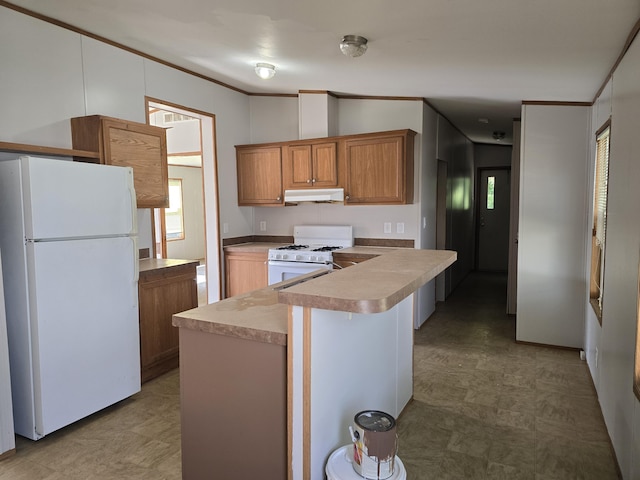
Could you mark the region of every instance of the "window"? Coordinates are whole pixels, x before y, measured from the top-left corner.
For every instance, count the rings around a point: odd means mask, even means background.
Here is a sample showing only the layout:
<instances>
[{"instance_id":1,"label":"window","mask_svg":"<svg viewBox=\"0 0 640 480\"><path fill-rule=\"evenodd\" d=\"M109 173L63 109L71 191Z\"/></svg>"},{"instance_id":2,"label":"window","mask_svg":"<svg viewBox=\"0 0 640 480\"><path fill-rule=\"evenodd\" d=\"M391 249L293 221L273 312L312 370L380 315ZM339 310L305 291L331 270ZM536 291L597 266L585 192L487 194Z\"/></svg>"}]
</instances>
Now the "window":
<instances>
[{"instance_id":1,"label":"window","mask_svg":"<svg viewBox=\"0 0 640 480\"><path fill-rule=\"evenodd\" d=\"M487 193L486 206L487 210L493 210L495 207L495 176L489 176L487 179Z\"/></svg>"},{"instance_id":2,"label":"window","mask_svg":"<svg viewBox=\"0 0 640 480\"><path fill-rule=\"evenodd\" d=\"M596 138L595 178L594 193L592 244L592 253L590 283L590 299L600 322L602 321L602 309L605 249L606 241L607 209L608 176L609 164L610 125L608 121L597 133Z\"/></svg>"},{"instance_id":3,"label":"window","mask_svg":"<svg viewBox=\"0 0 640 480\"><path fill-rule=\"evenodd\" d=\"M163 119L164 123L171 123L182 122L191 120L195 120L195 118L183 114L172 112L164 112L163 115Z\"/></svg>"},{"instance_id":4,"label":"window","mask_svg":"<svg viewBox=\"0 0 640 480\"><path fill-rule=\"evenodd\" d=\"M184 228L182 192L182 179L169 178L169 199L170 207L165 209L166 236L167 241L182 240L184 239Z\"/></svg>"}]
</instances>

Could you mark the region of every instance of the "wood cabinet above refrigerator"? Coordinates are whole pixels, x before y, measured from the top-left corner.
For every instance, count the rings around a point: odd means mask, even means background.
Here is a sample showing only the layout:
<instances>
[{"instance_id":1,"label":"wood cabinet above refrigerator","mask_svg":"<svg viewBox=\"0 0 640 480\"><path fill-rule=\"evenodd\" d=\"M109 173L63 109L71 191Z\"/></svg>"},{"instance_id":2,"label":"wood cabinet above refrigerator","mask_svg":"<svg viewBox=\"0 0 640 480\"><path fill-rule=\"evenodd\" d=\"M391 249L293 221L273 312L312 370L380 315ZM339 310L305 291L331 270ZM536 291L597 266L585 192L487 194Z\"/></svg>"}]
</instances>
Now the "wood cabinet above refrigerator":
<instances>
[{"instance_id":1,"label":"wood cabinet above refrigerator","mask_svg":"<svg viewBox=\"0 0 640 480\"><path fill-rule=\"evenodd\" d=\"M99 152L99 159L73 157L75 161L91 162L111 165L132 167L134 172L134 183L138 208L169 208L166 132L163 128L99 115L71 118L72 143L74 149Z\"/></svg>"}]
</instances>

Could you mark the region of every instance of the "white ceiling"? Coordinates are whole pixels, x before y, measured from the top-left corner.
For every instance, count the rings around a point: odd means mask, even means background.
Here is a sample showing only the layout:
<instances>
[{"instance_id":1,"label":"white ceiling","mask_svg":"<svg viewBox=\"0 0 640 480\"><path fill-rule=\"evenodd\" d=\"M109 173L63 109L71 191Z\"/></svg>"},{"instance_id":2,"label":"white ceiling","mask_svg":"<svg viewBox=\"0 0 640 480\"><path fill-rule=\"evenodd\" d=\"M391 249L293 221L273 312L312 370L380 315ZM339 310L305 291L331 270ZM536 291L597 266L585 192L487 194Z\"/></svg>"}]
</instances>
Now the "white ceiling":
<instances>
[{"instance_id":1,"label":"white ceiling","mask_svg":"<svg viewBox=\"0 0 640 480\"><path fill-rule=\"evenodd\" d=\"M626 39L640 17L640 0L226 0L14 0L10 2L251 93L296 93L300 90L328 90L338 94L404 97L423 97L474 142L493 143L492 132L499 129L508 133L503 143L511 143L512 119L519 117L521 101L591 102L624 47ZM361 35L369 39L368 53L358 58L346 58L337 47L342 36L349 34ZM260 80L253 71L257 61L275 64L277 75L271 80ZM487 118L489 123L479 123L478 118Z\"/></svg>"}]
</instances>

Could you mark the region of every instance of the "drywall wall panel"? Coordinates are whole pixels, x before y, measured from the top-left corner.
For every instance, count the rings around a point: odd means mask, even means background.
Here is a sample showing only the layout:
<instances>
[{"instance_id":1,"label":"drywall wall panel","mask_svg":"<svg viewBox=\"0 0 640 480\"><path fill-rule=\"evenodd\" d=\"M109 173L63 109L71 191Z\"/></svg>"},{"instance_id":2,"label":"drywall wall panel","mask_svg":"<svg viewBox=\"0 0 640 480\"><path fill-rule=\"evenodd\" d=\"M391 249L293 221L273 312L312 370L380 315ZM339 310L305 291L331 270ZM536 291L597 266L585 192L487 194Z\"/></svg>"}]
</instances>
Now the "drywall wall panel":
<instances>
[{"instance_id":1,"label":"drywall wall panel","mask_svg":"<svg viewBox=\"0 0 640 480\"><path fill-rule=\"evenodd\" d=\"M145 104L144 98L145 92L143 59L139 56L88 37L82 37L82 57L84 73L84 83L87 115L99 114L142 123L146 123Z\"/></svg>"},{"instance_id":2,"label":"drywall wall panel","mask_svg":"<svg viewBox=\"0 0 640 480\"><path fill-rule=\"evenodd\" d=\"M427 105L423 105L422 142L420 164L416 174L419 181L418 188L418 199L420 211L419 226L421 230L419 236L420 240L419 247L425 249L436 249L436 209L437 187L437 159L436 155L437 141L437 113ZM435 312L436 290L436 279L434 279L416 291L416 314L414 320L414 327L418 328Z\"/></svg>"},{"instance_id":3,"label":"drywall wall panel","mask_svg":"<svg viewBox=\"0 0 640 480\"><path fill-rule=\"evenodd\" d=\"M253 234L253 209L249 207L237 207L237 194L235 145L250 143L249 128L250 121L249 96L149 60L145 60L146 95L156 99L215 115L215 138L218 182L219 192L220 224L226 223L229 231L221 233L223 238ZM215 178L214 165L206 162L203 166L203 175L205 186L207 225L207 238L215 238L217 232L211 230L217 224L215 199L216 193L209 179Z\"/></svg>"},{"instance_id":4,"label":"drywall wall panel","mask_svg":"<svg viewBox=\"0 0 640 480\"><path fill-rule=\"evenodd\" d=\"M585 262L586 200L589 163L588 153L590 122L590 108L581 106L539 105L524 105L522 111L522 122L518 264L517 320L516 339L522 341L570 347L581 347L584 339L584 322L586 278Z\"/></svg>"},{"instance_id":5,"label":"drywall wall panel","mask_svg":"<svg viewBox=\"0 0 640 480\"><path fill-rule=\"evenodd\" d=\"M250 111L250 126L251 134L250 143L261 143L296 140L299 134L298 127L298 97L251 96L249 99Z\"/></svg>"},{"instance_id":6,"label":"drywall wall panel","mask_svg":"<svg viewBox=\"0 0 640 480\"><path fill-rule=\"evenodd\" d=\"M419 245L420 227L420 208L418 202L414 197L414 203L409 205L348 206L334 204L303 204L281 208L255 207L255 215L253 227L256 234L281 235L291 235L293 226L297 224L348 224L354 226L354 236L365 238L412 239ZM414 172L418 172L421 155L422 107L423 102L413 101L373 100L359 99L340 99L338 102L339 114L340 135L402 129L408 128L418 132L415 141L415 161ZM384 233L384 222L392 222L392 233ZM252 111L252 127L254 131L260 127ZM266 122L272 121L268 115L262 115L260 125ZM267 230L263 232L259 230L260 221L265 221ZM398 232L398 223L404 224L404 232ZM279 122L284 131L287 127L287 122ZM415 173L414 177L417 184L419 176ZM417 186L413 190L419 191Z\"/></svg>"},{"instance_id":7,"label":"drywall wall panel","mask_svg":"<svg viewBox=\"0 0 640 480\"><path fill-rule=\"evenodd\" d=\"M0 6L0 94L1 113L0 118L0 130L3 141L67 148L71 148L70 117L85 115L85 106L80 35Z\"/></svg>"},{"instance_id":8,"label":"drywall wall panel","mask_svg":"<svg viewBox=\"0 0 640 480\"><path fill-rule=\"evenodd\" d=\"M638 124L640 108L640 44L636 39L613 74L612 105L612 125L611 129L605 265L602 330L599 352L599 385L600 401L605 419L624 478L640 478L639 465L632 460L640 457L640 430L632 428L638 424L638 401L632 392L632 387L637 315L638 271L640 244L640 223L638 219L638 206L640 202L640 143Z\"/></svg>"},{"instance_id":9,"label":"drywall wall panel","mask_svg":"<svg viewBox=\"0 0 640 480\"><path fill-rule=\"evenodd\" d=\"M511 167L512 149L511 145L500 145L476 144L474 147L474 163L476 168L493 167Z\"/></svg>"},{"instance_id":10,"label":"drywall wall panel","mask_svg":"<svg viewBox=\"0 0 640 480\"><path fill-rule=\"evenodd\" d=\"M205 235L204 226L202 169L200 168L169 165L168 170L169 178L182 179L182 195L184 239L167 242L167 257L179 259L205 259Z\"/></svg>"}]
</instances>

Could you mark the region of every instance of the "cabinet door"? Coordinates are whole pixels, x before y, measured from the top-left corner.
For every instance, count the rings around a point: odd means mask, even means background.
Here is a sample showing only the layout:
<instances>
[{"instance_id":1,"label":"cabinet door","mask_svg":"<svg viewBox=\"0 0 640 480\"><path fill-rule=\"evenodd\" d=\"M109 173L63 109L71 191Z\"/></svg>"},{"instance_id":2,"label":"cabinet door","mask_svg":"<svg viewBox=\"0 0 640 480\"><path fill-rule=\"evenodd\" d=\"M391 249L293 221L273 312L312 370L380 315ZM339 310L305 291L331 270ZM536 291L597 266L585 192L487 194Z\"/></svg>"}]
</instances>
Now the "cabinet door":
<instances>
[{"instance_id":1,"label":"cabinet door","mask_svg":"<svg viewBox=\"0 0 640 480\"><path fill-rule=\"evenodd\" d=\"M313 171L312 170L312 149L311 145L283 146L283 176L285 180L285 189L304 188L312 186Z\"/></svg>"},{"instance_id":2,"label":"cabinet door","mask_svg":"<svg viewBox=\"0 0 640 480\"><path fill-rule=\"evenodd\" d=\"M134 174L134 184L138 208L164 208L169 207L166 133L164 128L97 115L71 118L72 142L73 148L94 151L99 154L99 163L120 166L132 167ZM95 158L73 157L77 161L96 163Z\"/></svg>"},{"instance_id":3,"label":"cabinet door","mask_svg":"<svg viewBox=\"0 0 640 480\"><path fill-rule=\"evenodd\" d=\"M336 142L326 142L322 143L313 143L306 145L287 145L283 147L283 173L285 189L295 189L312 187L336 187L338 183L338 176L336 148Z\"/></svg>"},{"instance_id":4,"label":"cabinet door","mask_svg":"<svg viewBox=\"0 0 640 480\"><path fill-rule=\"evenodd\" d=\"M404 134L379 136L374 134L365 138L345 139L344 144L345 172L345 203L350 204L400 204L411 203L413 199L413 135Z\"/></svg>"},{"instance_id":5,"label":"cabinet door","mask_svg":"<svg viewBox=\"0 0 640 480\"><path fill-rule=\"evenodd\" d=\"M281 147L273 147L257 148L253 147L237 147L237 160L238 202L239 206L265 205L283 205L282 170Z\"/></svg>"},{"instance_id":6,"label":"cabinet door","mask_svg":"<svg viewBox=\"0 0 640 480\"><path fill-rule=\"evenodd\" d=\"M109 120L103 120L103 139L105 163L111 165L132 167L134 171L134 182L138 208L156 208L169 206L168 188L168 176L165 131L161 128L139 124Z\"/></svg>"},{"instance_id":7,"label":"cabinet door","mask_svg":"<svg viewBox=\"0 0 640 480\"><path fill-rule=\"evenodd\" d=\"M336 156L336 142L331 142L312 145L312 185L316 187L334 187L338 185L337 157Z\"/></svg>"},{"instance_id":8,"label":"cabinet door","mask_svg":"<svg viewBox=\"0 0 640 480\"><path fill-rule=\"evenodd\" d=\"M172 315L187 310L194 308L198 306L196 275L196 263L177 267L141 272L139 283L140 352L141 358L141 376L143 382L178 366L179 343L178 328L172 327Z\"/></svg>"},{"instance_id":9,"label":"cabinet door","mask_svg":"<svg viewBox=\"0 0 640 480\"><path fill-rule=\"evenodd\" d=\"M226 254L225 268L226 272L226 297L230 297L261 288L267 287L268 283L267 253L230 253Z\"/></svg>"}]
</instances>

